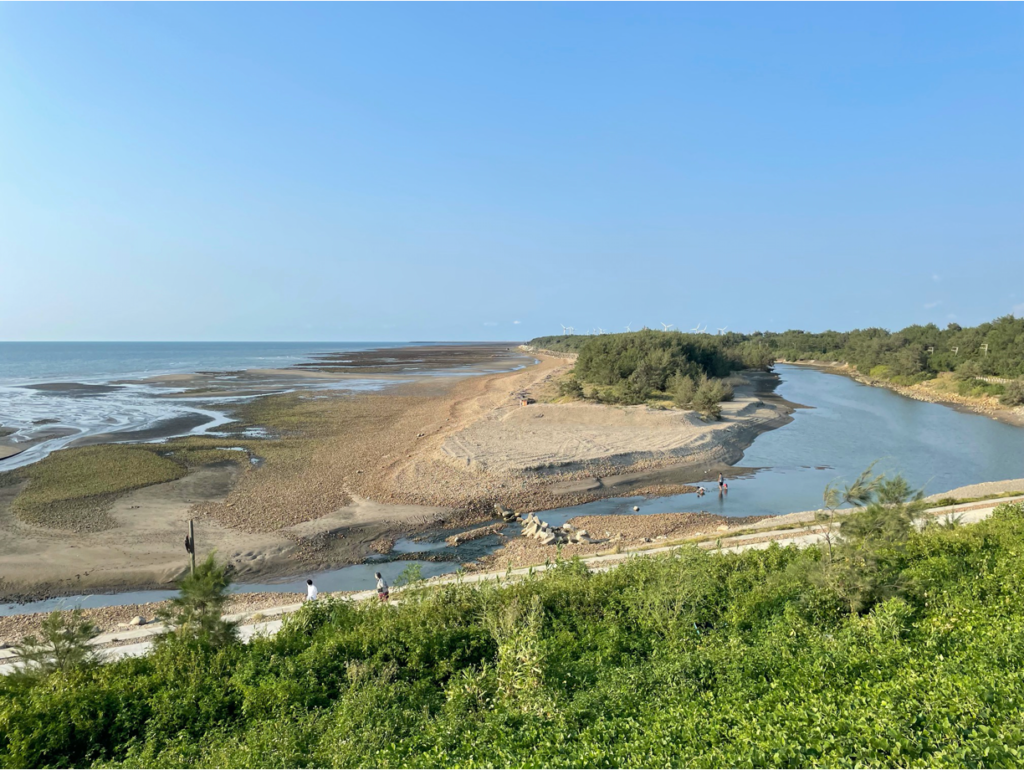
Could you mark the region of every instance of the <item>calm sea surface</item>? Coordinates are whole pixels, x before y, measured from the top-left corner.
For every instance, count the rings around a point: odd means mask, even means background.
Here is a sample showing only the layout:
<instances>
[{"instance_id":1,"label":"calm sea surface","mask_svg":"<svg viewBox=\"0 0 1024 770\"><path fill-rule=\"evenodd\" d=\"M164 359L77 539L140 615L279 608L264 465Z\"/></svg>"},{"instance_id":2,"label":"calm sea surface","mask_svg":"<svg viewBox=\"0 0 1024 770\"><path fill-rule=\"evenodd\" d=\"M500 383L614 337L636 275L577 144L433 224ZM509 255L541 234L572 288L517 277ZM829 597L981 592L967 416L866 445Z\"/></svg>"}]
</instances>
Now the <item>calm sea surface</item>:
<instances>
[{"instance_id":1,"label":"calm sea surface","mask_svg":"<svg viewBox=\"0 0 1024 770\"><path fill-rule=\"evenodd\" d=\"M321 354L407 346L411 343L340 342L336 343L282 342L219 342L197 343L167 342L106 342L102 343L62 342L26 343L0 341L0 427L8 434L7 443L29 445L45 436L53 436L13 457L0 460L0 472L34 462L55 450L94 435L139 431L184 418L190 426L181 432L208 433L228 421L218 406L228 400L220 397L174 397L180 388L130 384L103 393L62 392L25 387L33 384L70 382L95 385L167 374L280 368L307 361ZM322 380L310 385L358 390L381 387L381 381L344 380L334 384Z\"/></svg>"},{"instance_id":2,"label":"calm sea surface","mask_svg":"<svg viewBox=\"0 0 1024 770\"><path fill-rule=\"evenodd\" d=\"M0 342L0 384L5 386L64 381L103 383L117 379L133 379L163 374L205 371L228 371L253 368L277 368L311 360L313 356L330 353L410 346L410 343L350 342Z\"/></svg>"}]
</instances>

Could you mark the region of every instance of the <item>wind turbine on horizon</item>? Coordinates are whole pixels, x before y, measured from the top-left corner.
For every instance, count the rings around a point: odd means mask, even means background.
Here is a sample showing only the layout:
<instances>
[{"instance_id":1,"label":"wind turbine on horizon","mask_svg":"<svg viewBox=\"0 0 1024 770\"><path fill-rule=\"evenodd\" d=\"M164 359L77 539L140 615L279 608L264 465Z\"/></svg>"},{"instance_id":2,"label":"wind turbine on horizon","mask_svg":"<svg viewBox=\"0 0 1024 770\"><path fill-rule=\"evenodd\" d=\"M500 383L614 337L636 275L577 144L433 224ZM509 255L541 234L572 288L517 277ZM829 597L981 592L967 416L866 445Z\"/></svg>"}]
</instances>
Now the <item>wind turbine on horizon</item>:
<instances>
[{"instance_id":1,"label":"wind turbine on horizon","mask_svg":"<svg viewBox=\"0 0 1024 770\"><path fill-rule=\"evenodd\" d=\"M666 324L662 321L662 326L664 327L664 331L666 332L673 328L675 324Z\"/></svg>"},{"instance_id":2,"label":"wind turbine on horizon","mask_svg":"<svg viewBox=\"0 0 1024 770\"><path fill-rule=\"evenodd\" d=\"M625 328L625 330L627 333L631 332L631 324L627 324Z\"/></svg>"},{"instance_id":3,"label":"wind turbine on horizon","mask_svg":"<svg viewBox=\"0 0 1024 770\"><path fill-rule=\"evenodd\" d=\"M717 333L718 331L718 335L720 335L729 328L727 327L720 327L722 328L718 328Z\"/></svg>"}]
</instances>

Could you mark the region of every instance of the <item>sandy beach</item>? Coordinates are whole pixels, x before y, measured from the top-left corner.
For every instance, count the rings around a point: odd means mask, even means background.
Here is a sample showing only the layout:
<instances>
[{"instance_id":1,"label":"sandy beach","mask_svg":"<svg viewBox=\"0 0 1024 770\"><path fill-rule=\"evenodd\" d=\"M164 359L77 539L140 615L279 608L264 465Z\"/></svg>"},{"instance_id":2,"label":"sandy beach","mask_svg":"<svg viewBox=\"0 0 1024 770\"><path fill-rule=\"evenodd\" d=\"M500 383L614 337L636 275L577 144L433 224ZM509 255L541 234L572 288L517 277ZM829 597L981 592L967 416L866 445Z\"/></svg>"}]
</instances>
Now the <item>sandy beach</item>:
<instances>
[{"instance_id":1,"label":"sandy beach","mask_svg":"<svg viewBox=\"0 0 1024 770\"><path fill-rule=\"evenodd\" d=\"M430 376L382 371L388 362L367 358L375 376L396 376L385 392L300 391L261 398L239 412L239 427L265 426L272 438L236 440L260 464L216 462L191 470L186 477L121 494L103 511L111 526L98 532L29 525L10 506L26 482L0 485L0 594L8 600L170 586L186 569L182 544L189 519L194 519L201 553L212 550L231 565L239 582L278 578L360 562L370 553L383 550L396 536L493 519L495 502L524 513L577 504L628 489L664 494L681 491L677 485L651 486L657 472L667 467L707 467L735 461L759 433L788 422L793 406L771 396L770 378L751 378L724 407L722 421L706 423L690 412L553 403L518 404L523 393L541 397L572 364L562 357L511 352L506 345L474 346L472 355L454 355L442 348L437 357L461 376ZM396 356L407 366L430 366L430 351L415 347L409 357ZM182 387L208 388L210 375L173 376ZM481 374L498 361L526 368ZM335 376L325 371L286 372L288 377ZM251 371L242 380L259 378Z\"/></svg>"}]
</instances>

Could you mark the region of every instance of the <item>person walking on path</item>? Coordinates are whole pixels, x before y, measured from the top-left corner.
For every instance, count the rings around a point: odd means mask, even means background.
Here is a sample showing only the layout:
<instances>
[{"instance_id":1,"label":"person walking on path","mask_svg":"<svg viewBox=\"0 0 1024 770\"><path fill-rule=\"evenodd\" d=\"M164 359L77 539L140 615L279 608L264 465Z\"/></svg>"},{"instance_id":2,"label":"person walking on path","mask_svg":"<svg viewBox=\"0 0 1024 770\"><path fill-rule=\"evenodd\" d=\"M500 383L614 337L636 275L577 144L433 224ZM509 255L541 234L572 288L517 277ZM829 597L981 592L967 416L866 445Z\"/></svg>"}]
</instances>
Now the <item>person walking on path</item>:
<instances>
[{"instance_id":1,"label":"person walking on path","mask_svg":"<svg viewBox=\"0 0 1024 770\"><path fill-rule=\"evenodd\" d=\"M311 579L307 579L307 596L306 601L313 601L317 599L318 594L318 590Z\"/></svg>"},{"instance_id":2,"label":"person walking on path","mask_svg":"<svg viewBox=\"0 0 1024 770\"><path fill-rule=\"evenodd\" d=\"M382 576L380 572L376 572L375 576L377 579L377 588L378 596L381 602L389 602L389 588L388 584Z\"/></svg>"}]
</instances>

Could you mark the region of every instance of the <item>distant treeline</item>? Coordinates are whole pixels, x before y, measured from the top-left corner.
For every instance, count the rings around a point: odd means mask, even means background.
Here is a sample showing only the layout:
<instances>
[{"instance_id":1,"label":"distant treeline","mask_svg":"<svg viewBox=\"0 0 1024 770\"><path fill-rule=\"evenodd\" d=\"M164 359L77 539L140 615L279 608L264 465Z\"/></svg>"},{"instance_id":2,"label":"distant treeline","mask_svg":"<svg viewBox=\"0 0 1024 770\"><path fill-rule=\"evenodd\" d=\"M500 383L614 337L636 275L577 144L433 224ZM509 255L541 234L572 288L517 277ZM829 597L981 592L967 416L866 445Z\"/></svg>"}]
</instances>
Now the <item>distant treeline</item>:
<instances>
[{"instance_id":1,"label":"distant treeline","mask_svg":"<svg viewBox=\"0 0 1024 770\"><path fill-rule=\"evenodd\" d=\"M1007 403L1016 403L1019 387L977 382L976 378L988 376L1012 379L1024 376L1024 320L1006 315L992 322L966 328L953 323L942 329L933 324L910 326L896 333L877 328L840 332L811 333L798 330L782 332L729 333L716 336L645 330L633 333L593 336L557 336L534 339L532 345L552 350L579 353L576 376L581 383L611 386L640 377L655 390L665 390L668 379L675 375L721 377L741 368L769 369L776 359L795 361L817 360L846 362L864 374L908 386L934 377L941 372L955 372L975 391L1010 397ZM656 372L652 381L648 369Z\"/></svg>"},{"instance_id":2,"label":"distant treeline","mask_svg":"<svg viewBox=\"0 0 1024 770\"><path fill-rule=\"evenodd\" d=\"M865 373L876 367L885 366L896 376L912 376L920 374L958 371L965 368L973 375L1013 378L1024 375L1024 318L1019 319L1008 315L978 326L965 328L951 322L944 330L933 324L909 326L897 332L874 328L844 332L828 331L816 334L793 330L782 333L756 333L743 339L761 339L777 357L789 360L836 360L848 363Z\"/></svg>"}]
</instances>

